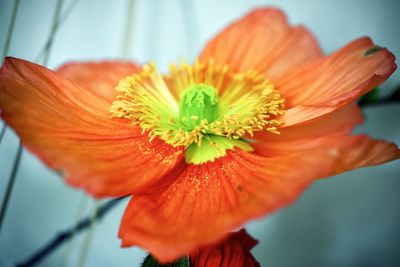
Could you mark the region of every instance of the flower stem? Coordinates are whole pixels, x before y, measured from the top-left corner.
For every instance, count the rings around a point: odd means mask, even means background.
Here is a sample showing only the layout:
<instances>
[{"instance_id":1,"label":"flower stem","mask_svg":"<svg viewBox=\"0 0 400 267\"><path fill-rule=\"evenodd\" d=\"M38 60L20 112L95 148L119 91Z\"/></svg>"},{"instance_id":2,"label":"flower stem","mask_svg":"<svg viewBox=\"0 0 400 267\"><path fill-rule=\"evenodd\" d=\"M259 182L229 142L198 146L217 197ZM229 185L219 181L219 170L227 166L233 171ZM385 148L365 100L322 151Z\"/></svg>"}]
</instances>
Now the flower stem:
<instances>
[{"instance_id":1,"label":"flower stem","mask_svg":"<svg viewBox=\"0 0 400 267\"><path fill-rule=\"evenodd\" d=\"M81 0L75 0L75 1L65 8L65 10L60 16L57 22L56 21L56 26L54 32L55 33L66 20L72 12L79 2ZM36 57L35 60L35 62L37 62L41 61L47 50L47 46L48 48L51 44L53 40L53 36L50 34L47 39L44 46L40 51Z\"/></svg>"},{"instance_id":2,"label":"flower stem","mask_svg":"<svg viewBox=\"0 0 400 267\"><path fill-rule=\"evenodd\" d=\"M20 140L19 144L15 159L13 165L11 173L8 182L5 195L4 196L1 207L0 212L0 232L1 234L1 229L3 225L3 223L11 194L13 187L14 186L17 174L19 165L20 163L23 150L21 141Z\"/></svg>"},{"instance_id":3,"label":"flower stem","mask_svg":"<svg viewBox=\"0 0 400 267\"><path fill-rule=\"evenodd\" d=\"M56 6L55 13L53 17L50 35L49 41L46 44L46 50L44 55L43 64L45 67L48 63L48 62L52 46L55 34L58 26L58 22L62 8L63 0L58 0Z\"/></svg>"},{"instance_id":4,"label":"flower stem","mask_svg":"<svg viewBox=\"0 0 400 267\"><path fill-rule=\"evenodd\" d=\"M89 197L84 193L82 193L80 201L79 200L78 210L74 220L74 223L77 224L82 216L83 216L84 211L88 203ZM75 239L74 240L73 236L64 249L61 259L59 267L63 267L67 266L67 263L71 250L73 247Z\"/></svg>"},{"instance_id":5,"label":"flower stem","mask_svg":"<svg viewBox=\"0 0 400 267\"><path fill-rule=\"evenodd\" d=\"M122 58L124 59L128 59L132 56L131 55L130 51L132 51L132 38L133 34L132 25L135 9L136 1L134 0L127 0L128 2L126 17L125 24L125 29L123 45L122 50Z\"/></svg>"},{"instance_id":6,"label":"flower stem","mask_svg":"<svg viewBox=\"0 0 400 267\"><path fill-rule=\"evenodd\" d=\"M15 0L9 25L6 40L4 46L1 60L4 60L5 56L8 54L11 41L14 29L14 27L18 11L20 0ZM0 144L2 140L3 139L6 128L6 124L5 122L2 126L0 133ZM0 226L1 228L1 223Z\"/></svg>"},{"instance_id":7,"label":"flower stem","mask_svg":"<svg viewBox=\"0 0 400 267\"><path fill-rule=\"evenodd\" d=\"M181 10L182 17L184 22L183 25L185 34L186 42L186 50L190 61L193 61L195 58L197 47L199 43L199 31L197 15L196 10L194 6L194 1L180 0L179 2Z\"/></svg>"},{"instance_id":8,"label":"flower stem","mask_svg":"<svg viewBox=\"0 0 400 267\"><path fill-rule=\"evenodd\" d=\"M1 142L5 134L6 130L7 127L5 122L4 122L1 129L0 134L0 145L1 143Z\"/></svg>"},{"instance_id":9,"label":"flower stem","mask_svg":"<svg viewBox=\"0 0 400 267\"><path fill-rule=\"evenodd\" d=\"M90 225L84 241L82 250L81 251L77 266L82 267L84 267L86 261L90 246L91 242L92 241L95 227L96 220L96 216L99 211L99 200L96 199L94 205L94 210L91 224Z\"/></svg>"},{"instance_id":10,"label":"flower stem","mask_svg":"<svg viewBox=\"0 0 400 267\"><path fill-rule=\"evenodd\" d=\"M5 196L1 206L0 215L0 232L1 234L1 229L8 205L9 201L13 188L18 170L20 165L23 149L21 141L20 141L15 160L14 161L11 174L9 178ZM52 24L53 25L52 30L50 34L50 38L49 39L53 40L53 38L57 24L56 22L58 21L63 0L58 0L55 13ZM46 50L45 57L43 63L45 66L48 62L51 47L53 42L51 41L48 46L48 49ZM15 18L17 14L17 8L14 7L12 19L11 25L15 23ZM5 51L6 52L8 51L8 47Z\"/></svg>"},{"instance_id":11,"label":"flower stem","mask_svg":"<svg viewBox=\"0 0 400 267\"><path fill-rule=\"evenodd\" d=\"M39 263L52 253L53 251L80 232L85 230L92 224L99 221L114 207L124 199L127 197L121 197L116 199L111 200L103 204L99 207L98 211L94 216L90 216L85 218L81 220L74 226L66 230L61 232L48 242L31 256L21 263L16 265L19 267L26 267L33 266Z\"/></svg>"},{"instance_id":12,"label":"flower stem","mask_svg":"<svg viewBox=\"0 0 400 267\"><path fill-rule=\"evenodd\" d=\"M152 255L148 255L144 260L142 264L141 263L141 267L190 267L190 260L188 256L182 258L172 263L164 264L160 264Z\"/></svg>"},{"instance_id":13,"label":"flower stem","mask_svg":"<svg viewBox=\"0 0 400 267\"><path fill-rule=\"evenodd\" d=\"M3 58L8 54L11 41L13 33L15 23L18 11L19 3L20 5L20 0L15 0L14 3L12 14L9 26L5 43L3 51L2 58Z\"/></svg>"}]
</instances>

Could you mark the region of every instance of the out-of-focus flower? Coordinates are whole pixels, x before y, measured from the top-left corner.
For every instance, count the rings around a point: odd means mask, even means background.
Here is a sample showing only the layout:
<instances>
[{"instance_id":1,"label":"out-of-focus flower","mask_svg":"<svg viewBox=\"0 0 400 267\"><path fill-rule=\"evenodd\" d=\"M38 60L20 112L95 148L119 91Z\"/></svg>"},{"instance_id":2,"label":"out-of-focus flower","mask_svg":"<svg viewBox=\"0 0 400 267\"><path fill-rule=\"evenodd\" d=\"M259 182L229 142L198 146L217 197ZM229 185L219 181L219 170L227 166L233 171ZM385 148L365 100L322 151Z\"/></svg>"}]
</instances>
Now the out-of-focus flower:
<instances>
[{"instance_id":1,"label":"out-of-focus flower","mask_svg":"<svg viewBox=\"0 0 400 267\"><path fill-rule=\"evenodd\" d=\"M259 267L260 265L253 256L250 251L258 242L250 236L249 236L245 230L241 230L238 232L232 233L218 244L210 247L203 248L190 254L190 266L199 267Z\"/></svg>"},{"instance_id":2,"label":"out-of-focus flower","mask_svg":"<svg viewBox=\"0 0 400 267\"><path fill-rule=\"evenodd\" d=\"M171 261L190 252L221 240L232 230L252 219L266 215L294 201L304 189L316 179L360 167L379 164L398 158L400 153L396 145L372 139L365 135L350 135L354 126L363 120L355 100L387 79L395 69L394 57L388 50L374 45L369 38L357 39L331 55L324 56L311 33L302 26L290 26L281 10L263 7L254 11L229 26L208 43L194 64L171 65L169 74L162 77L153 63L140 68L132 63L113 62L93 63L69 63L54 72L38 65L19 59L7 58L0 72L0 99L1 117L17 132L26 147L52 168L60 170L69 184L84 189L97 197L115 197L134 194L125 212L119 234L124 246L138 245L148 250L162 262Z\"/></svg>"}]
</instances>

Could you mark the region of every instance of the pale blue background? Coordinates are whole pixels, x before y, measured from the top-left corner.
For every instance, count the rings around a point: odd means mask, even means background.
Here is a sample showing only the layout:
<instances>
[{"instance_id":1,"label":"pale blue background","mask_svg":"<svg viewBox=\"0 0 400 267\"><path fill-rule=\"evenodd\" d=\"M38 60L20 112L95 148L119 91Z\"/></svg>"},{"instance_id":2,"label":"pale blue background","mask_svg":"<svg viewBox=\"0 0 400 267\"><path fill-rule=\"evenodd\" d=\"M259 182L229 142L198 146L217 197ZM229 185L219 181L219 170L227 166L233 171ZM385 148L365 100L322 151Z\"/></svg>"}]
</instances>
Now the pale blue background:
<instances>
[{"instance_id":1,"label":"pale blue background","mask_svg":"<svg viewBox=\"0 0 400 267\"><path fill-rule=\"evenodd\" d=\"M393 162L383 166L366 168L318 182L309 189L295 205L263 220L249 224L247 230L261 241L253 252L263 266L286 267L376 267L400 267L400 176L400 162ZM293 23L303 23L314 32L326 52L332 52L358 36L369 35L381 46L388 47L400 58L400 6L398 1L358 0L349 1L289 0L273 1L159 0L138 0L135 8L131 56L140 63L154 59L160 68L165 70L167 63L174 62L183 56L190 60L194 59L206 41L230 22L256 6L273 5L283 8ZM93 211L93 200L82 200L83 194L64 185L61 180L33 157L25 151L3 229L0 235L0 266L8 267L28 256L56 233L72 225L76 219L82 204L86 215ZM121 54L127 1L81 0L57 33L50 60L50 68L71 60L96 60L119 58ZM22 0L10 51L11 55L33 61L43 46L49 32L56 0ZM146 253L136 248L120 249L117 234L120 219L126 204L122 204L96 226L85 266L138 266ZM374 137L387 139L400 144L400 104L365 108L366 122L358 131L370 133ZM12 131L7 131L5 139L0 146L0 197L4 196L4 189L17 147L17 140ZM0 50L3 46L13 1L2 0L0 4ZM66 266L76 266L85 234L81 234L72 244ZM59 266L66 247L62 247L39 266ZM383 87L385 93L400 85L400 76L398 71ZM73 1L66 0L64 7Z\"/></svg>"}]
</instances>

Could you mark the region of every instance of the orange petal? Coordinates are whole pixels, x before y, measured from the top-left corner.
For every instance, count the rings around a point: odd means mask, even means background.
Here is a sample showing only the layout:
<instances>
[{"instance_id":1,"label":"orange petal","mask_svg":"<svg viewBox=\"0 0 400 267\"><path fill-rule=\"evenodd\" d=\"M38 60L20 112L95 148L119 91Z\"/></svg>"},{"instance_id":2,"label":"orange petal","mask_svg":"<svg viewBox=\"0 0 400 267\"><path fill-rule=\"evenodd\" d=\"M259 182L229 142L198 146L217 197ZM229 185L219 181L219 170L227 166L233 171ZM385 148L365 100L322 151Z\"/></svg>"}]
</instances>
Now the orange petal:
<instances>
[{"instance_id":1,"label":"orange petal","mask_svg":"<svg viewBox=\"0 0 400 267\"><path fill-rule=\"evenodd\" d=\"M305 28L301 26L295 27L289 25L286 17L280 9L272 8L261 8L253 11L229 26L208 43L204 50L199 57L200 61L206 62L210 59L214 59L216 63L223 64L227 64L234 70L239 71L256 70L265 74L274 83L280 79L285 73L289 73L293 71L297 68L313 61L322 56L322 53L316 41L310 32Z\"/></svg>"},{"instance_id":2,"label":"orange petal","mask_svg":"<svg viewBox=\"0 0 400 267\"><path fill-rule=\"evenodd\" d=\"M321 160L316 164L306 158L295 158L291 157L273 158L261 157L251 153L236 150L227 152L226 156L204 164L183 166L164 180L167 184L144 194L136 194L129 203L123 218L119 234L124 246L138 245L148 250L162 262L168 262L204 246L218 242L230 231L241 225L248 220L262 216L290 203L315 179L331 173L331 169Z\"/></svg>"},{"instance_id":3,"label":"orange petal","mask_svg":"<svg viewBox=\"0 0 400 267\"><path fill-rule=\"evenodd\" d=\"M260 265L253 256L250 251L258 242L249 235L243 229L239 231L231 234L221 242L216 245L201 249L195 252L190 254L190 265L196 267L259 267Z\"/></svg>"},{"instance_id":4,"label":"orange petal","mask_svg":"<svg viewBox=\"0 0 400 267\"><path fill-rule=\"evenodd\" d=\"M375 140L366 135L359 135L355 136L342 136L330 139L329 142L325 142L317 146L314 146L310 148L306 146L300 146L292 148L288 147L284 149L282 144L281 150L277 152L278 150L268 153L266 146L262 154L269 154L282 157L302 157L319 164L319 162L331 162L332 172L328 175L333 175L358 168L382 164L400 158L400 151L396 144L387 142L382 140ZM286 145L290 144L289 141Z\"/></svg>"},{"instance_id":5,"label":"orange petal","mask_svg":"<svg viewBox=\"0 0 400 267\"><path fill-rule=\"evenodd\" d=\"M365 93L379 85L389 77L396 68L395 59L394 55L386 49L381 49L372 53L376 47L369 38L364 37L354 41L328 57L317 61L312 64L293 73L290 73L275 84L277 88L283 95L289 108L283 117L283 120L286 126L302 123L330 112L348 103L352 102Z\"/></svg>"},{"instance_id":6,"label":"orange petal","mask_svg":"<svg viewBox=\"0 0 400 267\"><path fill-rule=\"evenodd\" d=\"M127 76L137 72L141 69L139 66L131 62L115 61L106 61L102 62L77 62L64 64L55 71L67 79L90 91L97 96L111 102L114 100L117 93L115 88L120 80Z\"/></svg>"},{"instance_id":7,"label":"orange petal","mask_svg":"<svg viewBox=\"0 0 400 267\"><path fill-rule=\"evenodd\" d=\"M38 65L22 60L7 57L0 71L0 104L1 116L17 133L21 138L24 145L41 159L50 167L62 171L69 183L75 186L83 188L96 196L119 196L142 190L147 186L168 173L182 157L179 149L175 149L161 141L157 139L152 142L148 142L148 136L142 135L140 129L132 126L126 121L111 119L107 110L109 106L108 102L89 91L75 85L58 74Z\"/></svg>"},{"instance_id":8,"label":"orange petal","mask_svg":"<svg viewBox=\"0 0 400 267\"><path fill-rule=\"evenodd\" d=\"M320 146L339 137L350 133L356 125L362 123L362 114L360 109L356 103L351 103L332 112L300 125L295 125L278 129L280 133L279 135L266 132L257 132L254 137L256 142L252 144L258 153L268 156L276 155L291 152L301 151Z\"/></svg>"},{"instance_id":9,"label":"orange petal","mask_svg":"<svg viewBox=\"0 0 400 267\"><path fill-rule=\"evenodd\" d=\"M321 158L325 158L334 162L334 172L331 174L336 174L362 167L377 165L400 158L400 150L395 144L380 140L375 140L365 135L359 135L357 136L345 136L337 139L313 151L305 152L315 158L316 161Z\"/></svg>"}]
</instances>

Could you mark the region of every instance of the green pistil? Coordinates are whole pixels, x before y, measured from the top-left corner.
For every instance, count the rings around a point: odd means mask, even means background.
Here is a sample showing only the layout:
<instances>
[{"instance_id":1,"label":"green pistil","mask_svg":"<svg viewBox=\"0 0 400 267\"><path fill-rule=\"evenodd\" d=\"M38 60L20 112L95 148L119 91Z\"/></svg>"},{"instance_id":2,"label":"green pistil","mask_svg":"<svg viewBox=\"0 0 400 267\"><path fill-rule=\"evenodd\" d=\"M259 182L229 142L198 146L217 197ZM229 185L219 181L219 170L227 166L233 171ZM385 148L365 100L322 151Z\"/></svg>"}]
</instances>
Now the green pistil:
<instances>
[{"instance_id":1,"label":"green pistil","mask_svg":"<svg viewBox=\"0 0 400 267\"><path fill-rule=\"evenodd\" d=\"M217 119L219 115L218 108L218 94L216 89L210 86L202 84L196 84L188 87L184 92L181 99L180 104L180 115L181 121L189 128L187 129L192 129L203 121L205 120L209 123Z\"/></svg>"},{"instance_id":2,"label":"green pistil","mask_svg":"<svg viewBox=\"0 0 400 267\"><path fill-rule=\"evenodd\" d=\"M201 127L202 125L211 123L219 118L218 93L215 88L202 84L196 84L188 87L183 93L180 103L180 119L183 125L185 125L187 131L192 131L197 126ZM185 156L186 162L194 164L201 164L226 155L226 150L233 150L235 146L246 151L252 150L252 147L246 142L242 140L237 140L228 138L225 136L219 136L211 133L203 132L204 134L201 142L195 142L189 145L186 149Z\"/></svg>"}]
</instances>

